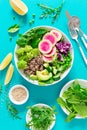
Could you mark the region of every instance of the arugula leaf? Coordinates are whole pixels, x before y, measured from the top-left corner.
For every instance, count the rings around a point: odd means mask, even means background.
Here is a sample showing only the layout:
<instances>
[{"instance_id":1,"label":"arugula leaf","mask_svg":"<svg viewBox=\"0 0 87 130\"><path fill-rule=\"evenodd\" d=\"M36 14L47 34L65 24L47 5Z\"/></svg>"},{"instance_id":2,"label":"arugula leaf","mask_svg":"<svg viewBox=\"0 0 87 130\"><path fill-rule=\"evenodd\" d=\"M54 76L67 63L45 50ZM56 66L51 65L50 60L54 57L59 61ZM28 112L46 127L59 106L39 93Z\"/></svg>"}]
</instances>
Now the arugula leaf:
<instances>
[{"instance_id":1,"label":"arugula leaf","mask_svg":"<svg viewBox=\"0 0 87 130\"><path fill-rule=\"evenodd\" d=\"M14 33L18 31L19 31L20 27L18 24L16 24L8 28L8 32L10 33Z\"/></svg>"}]
</instances>

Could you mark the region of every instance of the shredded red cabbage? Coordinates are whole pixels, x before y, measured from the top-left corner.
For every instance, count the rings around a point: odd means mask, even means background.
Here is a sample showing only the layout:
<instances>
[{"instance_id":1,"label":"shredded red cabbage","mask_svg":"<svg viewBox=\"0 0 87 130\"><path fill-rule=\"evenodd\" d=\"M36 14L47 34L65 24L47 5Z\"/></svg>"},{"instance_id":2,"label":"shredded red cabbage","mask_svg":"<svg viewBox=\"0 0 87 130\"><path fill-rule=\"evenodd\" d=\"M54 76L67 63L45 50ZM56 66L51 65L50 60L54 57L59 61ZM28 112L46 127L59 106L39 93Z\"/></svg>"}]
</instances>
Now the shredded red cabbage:
<instances>
[{"instance_id":1,"label":"shredded red cabbage","mask_svg":"<svg viewBox=\"0 0 87 130\"><path fill-rule=\"evenodd\" d=\"M65 41L62 42L58 42L56 45L57 50L58 48L58 59L62 61L62 55L63 53L66 57L71 48L71 44L69 42Z\"/></svg>"}]
</instances>

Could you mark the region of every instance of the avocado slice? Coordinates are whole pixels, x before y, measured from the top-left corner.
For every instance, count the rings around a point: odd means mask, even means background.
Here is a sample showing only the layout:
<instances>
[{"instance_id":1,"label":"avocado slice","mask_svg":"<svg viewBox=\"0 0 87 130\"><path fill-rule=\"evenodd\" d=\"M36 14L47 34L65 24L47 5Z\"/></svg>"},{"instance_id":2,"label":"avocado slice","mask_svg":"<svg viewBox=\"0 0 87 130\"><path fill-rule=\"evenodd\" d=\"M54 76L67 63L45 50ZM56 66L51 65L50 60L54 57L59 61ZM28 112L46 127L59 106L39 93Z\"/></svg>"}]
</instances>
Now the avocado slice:
<instances>
[{"instance_id":1,"label":"avocado slice","mask_svg":"<svg viewBox=\"0 0 87 130\"><path fill-rule=\"evenodd\" d=\"M32 80L37 80L37 75L33 75L33 74L28 77Z\"/></svg>"},{"instance_id":2,"label":"avocado slice","mask_svg":"<svg viewBox=\"0 0 87 130\"><path fill-rule=\"evenodd\" d=\"M52 73L50 73L45 69L46 70L38 71L36 73L37 77L39 81L45 81L49 80L52 76Z\"/></svg>"}]
</instances>

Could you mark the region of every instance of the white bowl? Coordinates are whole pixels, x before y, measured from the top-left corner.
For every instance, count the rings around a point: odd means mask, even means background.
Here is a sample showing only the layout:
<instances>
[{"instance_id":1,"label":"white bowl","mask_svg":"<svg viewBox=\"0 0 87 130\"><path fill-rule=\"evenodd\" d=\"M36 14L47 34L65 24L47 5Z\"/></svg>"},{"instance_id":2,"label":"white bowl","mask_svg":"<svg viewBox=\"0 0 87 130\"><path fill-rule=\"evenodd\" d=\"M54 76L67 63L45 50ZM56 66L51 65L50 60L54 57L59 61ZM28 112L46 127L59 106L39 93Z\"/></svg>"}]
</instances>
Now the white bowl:
<instances>
[{"instance_id":1,"label":"white bowl","mask_svg":"<svg viewBox=\"0 0 87 130\"><path fill-rule=\"evenodd\" d=\"M11 101L13 103L17 105L21 105L27 102L27 101L29 97L29 92L27 88L22 85L18 84L14 86L10 89L9 94L9 98ZM19 87L23 88L26 92L27 94L26 98L22 101L17 101L13 98L12 93L13 89L18 88Z\"/></svg>"},{"instance_id":2,"label":"white bowl","mask_svg":"<svg viewBox=\"0 0 87 130\"><path fill-rule=\"evenodd\" d=\"M66 99L63 98L62 95L70 86L75 80L72 80L70 81L66 84L65 85L61 90L59 97L62 97L64 101ZM80 82L81 87L86 88L87 88L87 80L79 79L78 80L79 84ZM69 115L69 111L65 108L61 107L64 112L68 115ZM79 119L83 118L79 115L78 114L75 118Z\"/></svg>"},{"instance_id":3,"label":"white bowl","mask_svg":"<svg viewBox=\"0 0 87 130\"><path fill-rule=\"evenodd\" d=\"M39 103L34 105L35 106L44 107L42 106L47 107L51 109L53 109L51 107L46 104ZM30 111L31 110L28 110L26 116L26 122L28 123L31 119L30 115L29 117ZM54 128L56 117L54 113L53 117L54 115L54 121L53 122L47 130L52 130L53 126ZM30 130L36 130L32 127L30 127Z\"/></svg>"},{"instance_id":4,"label":"white bowl","mask_svg":"<svg viewBox=\"0 0 87 130\"><path fill-rule=\"evenodd\" d=\"M65 34L60 30L56 28L49 26L38 26L34 28L46 28L50 30L56 29L54 30L60 31L67 40L67 42L68 40L71 45L71 49L70 52L72 56L71 66L62 74L60 79L50 84L46 84L45 86L53 85L54 84L59 82L67 76L71 69L73 64L74 58L74 52L73 47L70 40L69 39L66 35L67 34ZM34 80L32 80L27 77L26 76L23 71L18 69L17 64L18 59L16 54L15 53L18 47L17 43L14 51L14 59L16 66L17 69L21 76L27 81L31 83L39 86L38 82ZM29 31L28 29L27 33ZM32 29L34 29L33 27ZM31 30L31 29L30 28L30 30Z\"/></svg>"}]
</instances>

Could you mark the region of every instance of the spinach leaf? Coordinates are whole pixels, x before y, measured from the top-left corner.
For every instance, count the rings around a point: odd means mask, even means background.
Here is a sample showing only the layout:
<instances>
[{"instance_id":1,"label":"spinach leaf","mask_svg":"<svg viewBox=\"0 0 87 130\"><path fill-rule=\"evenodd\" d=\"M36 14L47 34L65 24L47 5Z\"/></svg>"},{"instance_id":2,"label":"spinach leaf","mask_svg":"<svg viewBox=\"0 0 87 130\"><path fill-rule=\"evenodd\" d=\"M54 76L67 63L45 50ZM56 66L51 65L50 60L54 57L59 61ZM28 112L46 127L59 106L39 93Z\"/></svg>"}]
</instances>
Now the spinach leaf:
<instances>
[{"instance_id":1,"label":"spinach leaf","mask_svg":"<svg viewBox=\"0 0 87 130\"><path fill-rule=\"evenodd\" d=\"M25 35L20 36L16 43L20 46L31 45L31 47L36 48L37 48L39 43L42 39L45 33L49 32L49 30L45 28L36 28L34 29L33 29L24 34Z\"/></svg>"},{"instance_id":2,"label":"spinach leaf","mask_svg":"<svg viewBox=\"0 0 87 130\"><path fill-rule=\"evenodd\" d=\"M58 104L65 108L69 111L71 112L71 111L68 106L66 102L60 97L57 99Z\"/></svg>"},{"instance_id":3,"label":"spinach leaf","mask_svg":"<svg viewBox=\"0 0 87 130\"><path fill-rule=\"evenodd\" d=\"M84 103L77 103L79 104L74 104L73 107L74 109L79 115L83 117L87 117L87 105Z\"/></svg>"},{"instance_id":4,"label":"spinach leaf","mask_svg":"<svg viewBox=\"0 0 87 130\"><path fill-rule=\"evenodd\" d=\"M18 31L20 28L21 27L17 24L14 25L8 28L8 32L10 33L14 33Z\"/></svg>"},{"instance_id":5,"label":"spinach leaf","mask_svg":"<svg viewBox=\"0 0 87 130\"><path fill-rule=\"evenodd\" d=\"M76 114L71 112L67 117L65 121L68 122L69 122L73 119L75 119L73 118L77 115Z\"/></svg>"}]
</instances>

